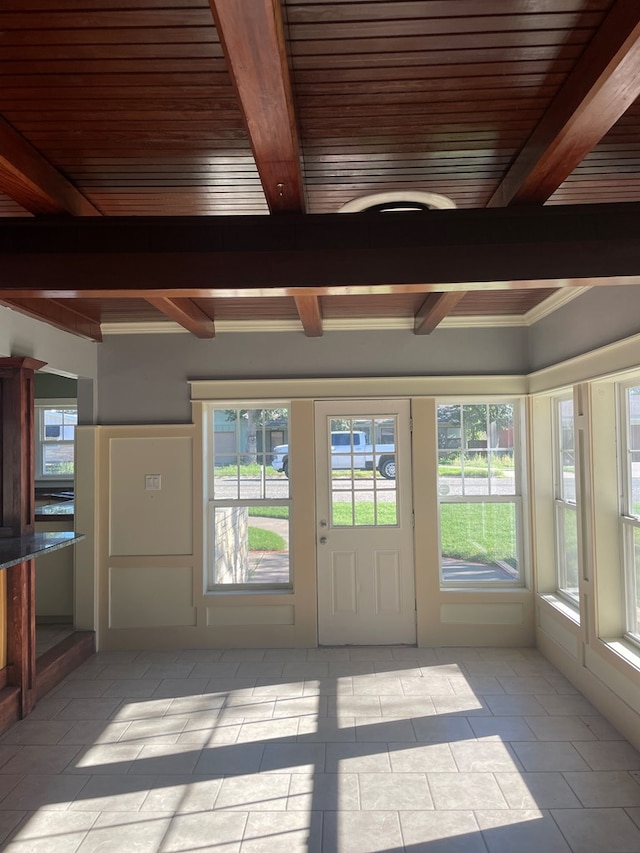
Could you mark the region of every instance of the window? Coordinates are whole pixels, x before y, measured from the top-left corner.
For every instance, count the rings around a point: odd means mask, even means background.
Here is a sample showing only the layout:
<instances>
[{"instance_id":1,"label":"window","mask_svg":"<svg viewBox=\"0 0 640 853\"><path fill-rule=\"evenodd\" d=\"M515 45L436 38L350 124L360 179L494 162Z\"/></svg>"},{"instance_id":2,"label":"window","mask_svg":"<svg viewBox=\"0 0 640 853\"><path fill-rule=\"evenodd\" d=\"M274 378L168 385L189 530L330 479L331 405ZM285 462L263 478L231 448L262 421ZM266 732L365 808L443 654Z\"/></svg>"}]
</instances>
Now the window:
<instances>
[{"instance_id":1,"label":"window","mask_svg":"<svg viewBox=\"0 0 640 853\"><path fill-rule=\"evenodd\" d=\"M385 416L369 418L330 418L328 424L328 456L331 468L331 527L389 527L398 525L396 466L396 418Z\"/></svg>"},{"instance_id":2,"label":"window","mask_svg":"<svg viewBox=\"0 0 640 853\"><path fill-rule=\"evenodd\" d=\"M623 543L627 632L630 639L640 644L640 385L622 386L621 392L621 519Z\"/></svg>"},{"instance_id":3,"label":"window","mask_svg":"<svg viewBox=\"0 0 640 853\"><path fill-rule=\"evenodd\" d=\"M521 585L523 576L521 553L521 494L517 407L515 402L439 404L437 408L438 455L438 489L440 509L441 581L446 587L467 586L508 586Z\"/></svg>"},{"instance_id":4,"label":"window","mask_svg":"<svg viewBox=\"0 0 640 853\"><path fill-rule=\"evenodd\" d=\"M282 439L288 437L289 408L278 404L269 407L245 408L234 404L223 406L217 404L208 410L208 497L206 511L206 522L208 553L207 590L213 590L290 588L289 529L290 508L288 472L280 465L276 468L272 463L289 453Z\"/></svg>"},{"instance_id":5,"label":"window","mask_svg":"<svg viewBox=\"0 0 640 853\"><path fill-rule=\"evenodd\" d=\"M579 601L578 568L578 527L576 499L573 396L567 396L554 400L554 499L555 545L557 589L572 604L577 605Z\"/></svg>"},{"instance_id":6,"label":"window","mask_svg":"<svg viewBox=\"0 0 640 853\"><path fill-rule=\"evenodd\" d=\"M74 476L74 454L75 430L77 423L77 404L61 400L62 401L35 401L35 425L36 429L35 452L36 479L65 480L72 480Z\"/></svg>"}]
</instances>

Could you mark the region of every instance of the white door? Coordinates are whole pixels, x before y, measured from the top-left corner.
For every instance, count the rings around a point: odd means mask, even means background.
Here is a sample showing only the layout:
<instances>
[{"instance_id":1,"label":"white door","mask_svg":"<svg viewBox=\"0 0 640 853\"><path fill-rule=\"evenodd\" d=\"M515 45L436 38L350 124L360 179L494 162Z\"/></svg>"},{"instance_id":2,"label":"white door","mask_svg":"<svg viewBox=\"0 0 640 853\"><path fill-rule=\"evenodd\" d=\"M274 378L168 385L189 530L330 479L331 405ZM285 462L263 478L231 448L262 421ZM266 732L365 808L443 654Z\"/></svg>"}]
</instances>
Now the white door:
<instances>
[{"instance_id":1,"label":"white door","mask_svg":"<svg viewBox=\"0 0 640 853\"><path fill-rule=\"evenodd\" d=\"M403 644L416 642L412 508L410 410L408 401L316 402L315 416L316 438L318 618L320 644ZM336 433L351 433L351 439L332 448L332 432L334 446ZM395 466L380 464L389 460L389 444L395 447ZM381 444L386 446L385 457L376 452ZM361 448L362 432L366 435L368 447Z\"/></svg>"}]
</instances>

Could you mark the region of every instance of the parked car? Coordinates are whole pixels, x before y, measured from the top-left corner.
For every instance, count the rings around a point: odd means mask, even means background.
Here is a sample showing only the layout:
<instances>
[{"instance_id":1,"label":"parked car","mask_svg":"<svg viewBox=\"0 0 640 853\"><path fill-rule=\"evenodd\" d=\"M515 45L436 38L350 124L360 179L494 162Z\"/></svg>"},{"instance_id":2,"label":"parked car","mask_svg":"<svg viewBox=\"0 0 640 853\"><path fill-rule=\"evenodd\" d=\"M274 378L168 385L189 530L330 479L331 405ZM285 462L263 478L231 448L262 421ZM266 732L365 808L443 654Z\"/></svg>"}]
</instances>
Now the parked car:
<instances>
[{"instance_id":1,"label":"parked car","mask_svg":"<svg viewBox=\"0 0 640 853\"><path fill-rule=\"evenodd\" d=\"M375 447L368 443L366 433L362 431L333 431L331 435L331 452L332 470L368 470L373 471L376 467L382 476L388 479L395 479L396 473L395 448L394 444L376 444ZM275 446L272 451L273 455L272 466L275 470L289 476L288 444Z\"/></svg>"}]
</instances>

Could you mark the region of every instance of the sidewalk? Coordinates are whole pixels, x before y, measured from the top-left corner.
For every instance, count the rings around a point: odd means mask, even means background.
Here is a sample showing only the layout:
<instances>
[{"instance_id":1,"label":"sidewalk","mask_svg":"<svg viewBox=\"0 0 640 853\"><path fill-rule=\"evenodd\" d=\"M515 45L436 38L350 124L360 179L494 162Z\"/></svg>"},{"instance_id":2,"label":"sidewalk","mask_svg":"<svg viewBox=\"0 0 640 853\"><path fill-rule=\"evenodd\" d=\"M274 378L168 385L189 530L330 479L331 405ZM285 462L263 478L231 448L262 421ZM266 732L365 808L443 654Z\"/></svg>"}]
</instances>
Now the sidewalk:
<instances>
[{"instance_id":1,"label":"sidewalk","mask_svg":"<svg viewBox=\"0 0 640 853\"><path fill-rule=\"evenodd\" d=\"M277 552L269 551L251 551L249 555L250 575L254 583L286 583L290 580L289 563L289 522L285 519L250 516L250 525L278 534L283 538L286 544L286 550Z\"/></svg>"}]
</instances>

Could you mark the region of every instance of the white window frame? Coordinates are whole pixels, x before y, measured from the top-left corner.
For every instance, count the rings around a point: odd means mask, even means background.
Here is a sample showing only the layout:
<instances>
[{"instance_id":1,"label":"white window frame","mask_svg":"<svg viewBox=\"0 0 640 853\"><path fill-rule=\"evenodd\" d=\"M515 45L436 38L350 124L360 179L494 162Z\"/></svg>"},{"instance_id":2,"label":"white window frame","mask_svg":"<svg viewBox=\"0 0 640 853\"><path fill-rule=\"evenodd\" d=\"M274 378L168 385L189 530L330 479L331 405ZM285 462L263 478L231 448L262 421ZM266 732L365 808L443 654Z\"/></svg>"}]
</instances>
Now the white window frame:
<instances>
[{"instance_id":1,"label":"white window frame","mask_svg":"<svg viewBox=\"0 0 640 853\"><path fill-rule=\"evenodd\" d=\"M215 509L221 507L286 506L289 510L289 528L291 532L292 516L292 503L290 486L288 499L268 498L215 498L214 484L215 436L215 414L216 410L288 408L288 424L287 431L290 442L291 430L291 401L279 400L244 400L222 401L218 400L207 402L204 407L204 426L205 430L204 455L205 476L204 525L204 551L206 558L204 569L204 595L218 595L233 592L261 593L280 592L290 593L293 588L293 581L291 535L289 537L289 581L278 583L265 583L221 584L215 582L214 573L215 558L214 525Z\"/></svg>"},{"instance_id":2,"label":"white window frame","mask_svg":"<svg viewBox=\"0 0 640 853\"><path fill-rule=\"evenodd\" d=\"M574 593L570 591L567 582L567 576L565 526L564 520L566 510L574 513L576 530L578 532L577 482L576 486L576 500L572 501L566 497L563 470L563 458L561 410L562 403L572 401L572 422L574 453L574 476L577 476L577 466L575 462L576 443L575 430L575 408L572 392L555 396L552 401L553 409L553 428L552 432L553 452L554 526L554 538L556 589L557 594L570 606L579 612L579 590ZM578 565L578 579L580 575L579 559L580 560L579 550L577 555ZM580 536L576 533L577 545Z\"/></svg>"},{"instance_id":3,"label":"white window frame","mask_svg":"<svg viewBox=\"0 0 640 853\"><path fill-rule=\"evenodd\" d=\"M501 589L521 589L526 587L527 577L525 562L525 548L526 533L524 525L524 510L525 470L523 454L525 443L523 432L524 420L522 411L523 401L520 397L491 397L481 396L450 399L438 398L436 402L436 419L439 405L458 405L463 406L482 405L487 406L505 404L513 404L514 495L438 495L438 530L440 559L439 574L439 582L441 590L468 589L483 591ZM442 574L442 558L440 505L445 504L511 504L515 508L516 555L518 570L518 577L511 580L496 580L471 582L459 580L444 580ZM437 427L436 429L436 449L438 470L439 470L440 450Z\"/></svg>"},{"instance_id":4,"label":"white window frame","mask_svg":"<svg viewBox=\"0 0 640 853\"><path fill-rule=\"evenodd\" d=\"M630 388L640 387L640 377L618 385L619 439L620 522L624 583L625 638L640 647L640 619L636 611L638 595L635 566L634 541L635 530L640 529L640 514L633 513L633 486L631 470L631 457L629 429L630 423L630 415L628 401L628 392Z\"/></svg>"},{"instance_id":5,"label":"white window frame","mask_svg":"<svg viewBox=\"0 0 640 853\"><path fill-rule=\"evenodd\" d=\"M73 482L75 475L75 459L74 463L74 471L70 474L47 474L44 470L43 459L44 449L48 443L44 438L44 414L46 410L68 410L73 411L77 414L78 409L77 400L70 398L41 398L34 401L34 422L35 477L36 481L51 482ZM75 438L73 439L57 439L54 443L75 447Z\"/></svg>"}]
</instances>

